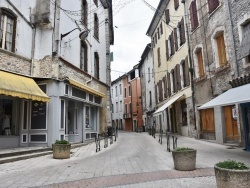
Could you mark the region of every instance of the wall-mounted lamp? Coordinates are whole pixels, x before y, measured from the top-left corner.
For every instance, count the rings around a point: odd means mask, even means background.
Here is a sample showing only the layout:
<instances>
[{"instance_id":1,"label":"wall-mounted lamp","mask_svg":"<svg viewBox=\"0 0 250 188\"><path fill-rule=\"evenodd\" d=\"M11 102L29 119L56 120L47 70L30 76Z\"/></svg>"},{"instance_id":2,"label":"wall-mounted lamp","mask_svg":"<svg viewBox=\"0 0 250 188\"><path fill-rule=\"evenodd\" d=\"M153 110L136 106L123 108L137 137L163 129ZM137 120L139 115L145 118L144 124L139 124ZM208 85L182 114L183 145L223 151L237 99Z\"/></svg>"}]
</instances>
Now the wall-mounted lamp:
<instances>
[{"instance_id":1,"label":"wall-mounted lamp","mask_svg":"<svg viewBox=\"0 0 250 188\"><path fill-rule=\"evenodd\" d=\"M88 35L89 31L81 31L81 29L80 28L76 28L64 34L61 34L61 41L62 39L63 38L72 32L77 29L80 31L79 37L81 40L85 40Z\"/></svg>"}]
</instances>

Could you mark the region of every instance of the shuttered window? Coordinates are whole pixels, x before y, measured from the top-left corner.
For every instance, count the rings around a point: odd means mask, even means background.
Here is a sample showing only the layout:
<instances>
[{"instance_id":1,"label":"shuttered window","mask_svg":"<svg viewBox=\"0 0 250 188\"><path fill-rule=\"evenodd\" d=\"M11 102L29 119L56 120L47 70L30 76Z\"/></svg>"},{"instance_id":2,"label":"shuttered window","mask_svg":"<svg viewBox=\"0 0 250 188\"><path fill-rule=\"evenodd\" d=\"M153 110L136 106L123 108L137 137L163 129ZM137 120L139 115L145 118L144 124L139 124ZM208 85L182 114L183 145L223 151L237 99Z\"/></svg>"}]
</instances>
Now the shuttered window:
<instances>
[{"instance_id":1,"label":"shuttered window","mask_svg":"<svg viewBox=\"0 0 250 188\"><path fill-rule=\"evenodd\" d=\"M165 75L163 79L164 81L164 98L167 98L168 94L167 83L167 76Z\"/></svg>"},{"instance_id":2,"label":"shuttered window","mask_svg":"<svg viewBox=\"0 0 250 188\"><path fill-rule=\"evenodd\" d=\"M208 0L208 5L209 13L212 13L219 5L220 4L219 0Z\"/></svg>"},{"instance_id":3,"label":"shuttered window","mask_svg":"<svg viewBox=\"0 0 250 188\"><path fill-rule=\"evenodd\" d=\"M170 18L169 9L166 9L165 12L166 23L167 25L170 21Z\"/></svg>"},{"instance_id":4,"label":"shuttered window","mask_svg":"<svg viewBox=\"0 0 250 188\"><path fill-rule=\"evenodd\" d=\"M185 59L185 62L183 66L184 74L184 87L191 85L190 84L189 70L188 59L188 55Z\"/></svg>"},{"instance_id":5,"label":"shuttered window","mask_svg":"<svg viewBox=\"0 0 250 188\"><path fill-rule=\"evenodd\" d=\"M157 33L156 32L154 37L155 39L155 44L157 44Z\"/></svg>"},{"instance_id":6,"label":"shuttered window","mask_svg":"<svg viewBox=\"0 0 250 188\"><path fill-rule=\"evenodd\" d=\"M171 77L169 72L167 72L167 89L168 97L172 96L171 95L171 78L169 77Z\"/></svg>"},{"instance_id":7,"label":"shuttered window","mask_svg":"<svg viewBox=\"0 0 250 188\"><path fill-rule=\"evenodd\" d=\"M160 30L161 34L163 34L163 30L162 23L160 25Z\"/></svg>"},{"instance_id":8,"label":"shuttered window","mask_svg":"<svg viewBox=\"0 0 250 188\"><path fill-rule=\"evenodd\" d=\"M204 76L204 71L203 60L202 51L200 48L196 53L198 64L198 69L199 73L198 71L199 77L200 77Z\"/></svg>"},{"instance_id":9,"label":"shuttered window","mask_svg":"<svg viewBox=\"0 0 250 188\"><path fill-rule=\"evenodd\" d=\"M174 46L174 33L172 30L170 37L170 43L171 51L170 56L171 56L175 53Z\"/></svg>"},{"instance_id":10,"label":"shuttered window","mask_svg":"<svg viewBox=\"0 0 250 188\"><path fill-rule=\"evenodd\" d=\"M158 61L158 66L162 65L161 64L161 61L160 48L157 49Z\"/></svg>"},{"instance_id":11,"label":"shuttered window","mask_svg":"<svg viewBox=\"0 0 250 188\"><path fill-rule=\"evenodd\" d=\"M82 0L82 16L81 20L82 18L82 23L86 26L87 26L88 20L88 5L86 1L87 0Z\"/></svg>"},{"instance_id":12,"label":"shuttered window","mask_svg":"<svg viewBox=\"0 0 250 188\"><path fill-rule=\"evenodd\" d=\"M155 99L156 105L158 102L158 96L157 89L157 85L155 85Z\"/></svg>"},{"instance_id":13,"label":"shuttered window","mask_svg":"<svg viewBox=\"0 0 250 188\"><path fill-rule=\"evenodd\" d=\"M182 17L180 24L180 46L186 42L185 31L184 20Z\"/></svg>"},{"instance_id":14,"label":"shuttered window","mask_svg":"<svg viewBox=\"0 0 250 188\"><path fill-rule=\"evenodd\" d=\"M98 40L99 38L99 19L96 13L94 15L94 35Z\"/></svg>"},{"instance_id":15,"label":"shuttered window","mask_svg":"<svg viewBox=\"0 0 250 188\"><path fill-rule=\"evenodd\" d=\"M166 51L166 57L168 61L169 59L169 53L168 40L165 41Z\"/></svg>"},{"instance_id":16,"label":"shuttered window","mask_svg":"<svg viewBox=\"0 0 250 188\"><path fill-rule=\"evenodd\" d=\"M175 51L177 51L179 47L178 40L177 32L177 28L174 28L174 35L175 47Z\"/></svg>"},{"instance_id":17,"label":"shuttered window","mask_svg":"<svg viewBox=\"0 0 250 188\"><path fill-rule=\"evenodd\" d=\"M158 27L157 29L158 39L160 39L160 32Z\"/></svg>"},{"instance_id":18,"label":"shuttered window","mask_svg":"<svg viewBox=\"0 0 250 188\"><path fill-rule=\"evenodd\" d=\"M197 28L199 24L198 17L197 13L196 0L192 1L192 2L189 8L190 15L191 27L191 31L193 31Z\"/></svg>"},{"instance_id":19,"label":"shuttered window","mask_svg":"<svg viewBox=\"0 0 250 188\"><path fill-rule=\"evenodd\" d=\"M174 6L175 10L177 10L179 6L179 0L174 0Z\"/></svg>"},{"instance_id":20,"label":"shuttered window","mask_svg":"<svg viewBox=\"0 0 250 188\"><path fill-rule=\"evenodd\" d=\"M81 50L80 59L81 57L80 62L80 69L86 72L88 72L88 68L87 55L88 52L87 45L84 41L81 41Z\"/></svg>"},{"instance_id":21,"label":"shuttered window","mask_svg":"<svg viewBox=\"0 0 250 188\"><path fill-rule=\"evenodd\" d=\"M161 102L163 99L162 86L162 81L161 79L158 83L159 93L159 101Z\"/></svg>"},{"instance_id":22,"label":"shuttered window","mask_svg":"<svg viewBox=\"0 0 250 188\"><path fill-rule=\"evenodd\" d=\"M181 81L180 70L180 66L178 63L176 66L176 71L177 85L177 90L181 90Z\"/></svg>"},{"instance_id":23,"label":"shuttered window","mask_svg":"<svg viewBox=\"0 0 250 188\"><path fill-rule=\"evenodd\" d=\"M220 35L216 37L217 47L218 50L219 64L221 66L225 65L227 63L226 56L225 42L224 39L224 33L221 33Z\"/></svg>"}]
</instances>

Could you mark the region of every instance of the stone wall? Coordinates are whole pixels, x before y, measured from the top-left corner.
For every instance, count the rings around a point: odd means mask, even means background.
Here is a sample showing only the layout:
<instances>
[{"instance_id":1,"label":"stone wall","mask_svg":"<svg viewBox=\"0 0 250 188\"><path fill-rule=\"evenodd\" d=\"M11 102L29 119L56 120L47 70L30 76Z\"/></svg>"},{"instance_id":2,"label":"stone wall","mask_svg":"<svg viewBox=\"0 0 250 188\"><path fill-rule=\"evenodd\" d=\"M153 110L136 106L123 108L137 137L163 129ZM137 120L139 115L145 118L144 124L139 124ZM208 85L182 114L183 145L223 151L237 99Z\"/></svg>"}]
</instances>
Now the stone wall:
<instances>
[{"instance_id":1,"label":"stone wall","mask_svg":"<svg viewBox=\"0 0 250 188\"><path fill-rule=\"evenodd\" d=\"M0 49L0 69L3 70L20 74L30 76L31 74L31 59L25 58L21 56L15 54L11 52L10 52Z\"/></svg>"}]
</instances>

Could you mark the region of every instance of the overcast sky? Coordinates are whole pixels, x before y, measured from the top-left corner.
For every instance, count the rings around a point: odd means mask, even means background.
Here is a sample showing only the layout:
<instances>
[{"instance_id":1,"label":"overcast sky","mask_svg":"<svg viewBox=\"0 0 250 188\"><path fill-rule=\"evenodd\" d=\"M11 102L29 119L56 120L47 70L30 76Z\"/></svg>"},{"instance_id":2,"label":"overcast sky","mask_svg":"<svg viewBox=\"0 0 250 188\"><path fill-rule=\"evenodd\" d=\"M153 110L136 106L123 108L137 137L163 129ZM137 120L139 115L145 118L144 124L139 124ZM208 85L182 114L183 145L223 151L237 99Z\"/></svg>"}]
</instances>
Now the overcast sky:
<instances>
[{"instance_id":1,"label":"overcast sky","mask_svg":"<svg viewBox=\"0 0 250 188\"><path fill-rule=\"evenodd\" d=\"M147 30L155 12L149 7L141 0L113 0L113 14L114 36L114 44L111 48L111 52L113 52L114 56L114 60L111 64L111 80L114 80L125 73L133 69L134 65L138 64L142 54L147 44L150 43L150 38L146 34ZM156 9L160 0L145 0Z\"/></svg>"}]
</instances>

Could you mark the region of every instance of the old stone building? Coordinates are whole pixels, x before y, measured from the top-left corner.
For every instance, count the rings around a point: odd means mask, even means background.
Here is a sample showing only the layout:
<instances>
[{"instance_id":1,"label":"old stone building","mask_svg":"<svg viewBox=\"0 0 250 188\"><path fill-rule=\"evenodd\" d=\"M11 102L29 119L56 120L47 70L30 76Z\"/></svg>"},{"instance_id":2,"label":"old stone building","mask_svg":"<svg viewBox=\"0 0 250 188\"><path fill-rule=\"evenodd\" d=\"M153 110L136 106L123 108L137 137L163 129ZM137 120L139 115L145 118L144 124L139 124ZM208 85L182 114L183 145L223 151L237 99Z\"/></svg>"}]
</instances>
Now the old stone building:
<instances>
[{"instance_id":1,"label":"old stone building","mask_svg":"<svg viewBox=\"0 0 250 188\"><path fill-rule=\"evenodd\" d=\"M102 0L96 1L88 0L76 1L73 2L65 0L39 1L24 1L22 0L6 1L0 0L1 15L1 58L0 69L5 73L0 75L1 91L0 95L1 99L0 113L11 116L10 125L6 130L5 123L7 121L1 119L1 128L4 128L0 137L0 148L37 145L46 146L51 146L55 140L65 139L71 142L83 142L88 139L94 138L97 133L103 132L108 124L111 125L110 101L110 70L109 49L113 42L112 0ZM17 86L8 86L7 82L11 82L16 76L16 75L30 79L20 84L21 89L36 87L27 82L35 81L40 87L34 93L30 93L31 97L23 96L22 90L18 90ZM8 87L12 87L13 93L7 93ZM9 73L12 77L8 76L1 76ZM14 93L20 93L15 96Z\"/></svg>"}]
</instances>

